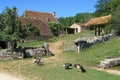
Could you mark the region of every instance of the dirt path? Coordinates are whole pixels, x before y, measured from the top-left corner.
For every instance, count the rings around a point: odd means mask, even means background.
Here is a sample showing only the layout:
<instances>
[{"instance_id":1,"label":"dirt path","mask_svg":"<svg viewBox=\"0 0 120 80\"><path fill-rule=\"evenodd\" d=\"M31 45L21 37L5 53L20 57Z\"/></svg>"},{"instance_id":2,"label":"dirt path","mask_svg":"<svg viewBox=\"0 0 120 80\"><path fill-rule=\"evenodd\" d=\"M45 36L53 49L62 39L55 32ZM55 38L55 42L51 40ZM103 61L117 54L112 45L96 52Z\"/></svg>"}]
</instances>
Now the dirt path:
<instances>
[{"instance_id":1,"label":"dirt path","mask_svg":"<svg viewBox=\"0 0 120 80\"><path fill-rule=\"evenodd\" d=\"M0 73L0 80L24 80L17 77L4 73Z\"/></svg>"},{"instance_id":2,"label":"dirt path","mask_svg":"<svg viewBox=\"0 0 120 80\"><path fill-rule=\"evenodd\" d=\"M56 43L51 43L50 46L50 50L54 55L55 53L55 56L51 56L53 57L43 59L44 62L48 63L53 62L51 63L57 62L62 60L59 55L61 52L62 54L62 49L60 49L60 47L63 43L64 42L66 41L60 41L62 40L55 42Z\"/></svg>"},{"instance_id":3,"label":"dirt path","mask_svg":"<svg viewBox=\"0 0 120 80\"><path fill-rule=\"evenodd\" d=\"M52 51L55 55L56 53L56 55L61 53L62 51L60 48L60 47L63 43L65 41L57 41L59 42L51 43L50 46L50 51Z\"/></svg>"},{"instance_id":4,"label":"dirt path","mask_svg":"<svg viewBox=\"0 0 120 80\"><path fill-rule=\"evenodd\" d=\"M62 58L58 55L61 53L62 53L62 49L60 49L60 46L64 43L62 42L66 42L61 40L54 43L51 43L50 46L50 51L53 51L51 52L55 54L56 55L49 58L45 58L44 57L43 62L48 63L54 63L56 66L56 62L62 62ZM25 80L14 76L12 76L10 75L5 73L0 73L0 80ZM91 68L94 69L101 71L104 71L112 74L119 75L120 75L120 71L118 70L102 69L103 68Z\"/></svg>"},{"instance_id":5,"label":"dirt path","mask_svg":"<svg viewBox=\"0 0 120 80\"><path fill-rule=\"evenodd\" d=\"M98 70L98 71L102 71L110 73L116 75L120 75L120 70L116 70L108 69L99 68L95 67L96 68L92 68Z\"/></svg>"},{"instance_id":6,"label":"dirt path","mask_svg":"<svg viewBox=\"0 0 120 80\"><path fill-rule=\"evenodd\" d=\"M60 49L60 47L63 43L64 42L66 41L59 41L57 42L56 42L52 44L50 44L50 50L56 55L54 56L49 58L45 58L44 61L50 63L50 62L55 63L53 62L59 61L59 63L62 59L59 55L61 52L62 54L62 49ZM119 75L120 75L120 71L119 70L115 70L105 69L99 68L95 67L97 68L91 68L94 69L101 71L104 71L112 74Z\"/></svg>"},{"instance_id":7,"label":"dirt path","mask_svg":"<svg viewBox=\"0 0 120 80\"><path fill-rule=\"evenodd\" d=\"M56 55L49 58L45 58L44 57L43 62L48 63L55 63L61 60L59 56L59 55L62 51L60 48L60 47L64 41L57 41L59 42L51 43L50 46L50 51ZM19 78L15 76L5 73L0 72L0 80L25 80L20 78Z\"/></svg>"}]
</instances>

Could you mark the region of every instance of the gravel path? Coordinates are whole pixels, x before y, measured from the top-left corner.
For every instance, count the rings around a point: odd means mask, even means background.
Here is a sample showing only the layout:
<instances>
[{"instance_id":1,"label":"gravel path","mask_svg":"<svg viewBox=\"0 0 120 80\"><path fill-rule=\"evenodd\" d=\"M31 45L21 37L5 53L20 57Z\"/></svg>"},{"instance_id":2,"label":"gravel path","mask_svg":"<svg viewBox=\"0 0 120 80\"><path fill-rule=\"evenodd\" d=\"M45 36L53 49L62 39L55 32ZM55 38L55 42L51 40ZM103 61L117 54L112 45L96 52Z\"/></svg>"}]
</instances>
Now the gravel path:
<instances>
[{"instance_id":1,"label":"gravel path","mask_svg":"<svg viewBox=\"0 0 120 80\"><path fill-rule=\"evenodd\" d=\"M19 78L18 78L14 76L4 73L0 73L0 80L24 80Z\"/></svg>"}]
</instances>

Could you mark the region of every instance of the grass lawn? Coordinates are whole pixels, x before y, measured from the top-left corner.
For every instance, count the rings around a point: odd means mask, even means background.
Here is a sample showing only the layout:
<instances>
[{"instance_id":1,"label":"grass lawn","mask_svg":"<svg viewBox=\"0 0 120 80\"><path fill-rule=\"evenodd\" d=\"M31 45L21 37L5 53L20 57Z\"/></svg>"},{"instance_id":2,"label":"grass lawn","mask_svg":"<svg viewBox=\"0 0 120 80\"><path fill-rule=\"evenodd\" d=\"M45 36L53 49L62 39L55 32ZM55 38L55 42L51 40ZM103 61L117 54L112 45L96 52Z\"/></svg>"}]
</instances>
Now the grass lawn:
<instances>
[{"instance_id":1,"label":"grass lawn","mask_svg":"<svg viewBox=\"0 0 120 80\"><path fill-rule=\"evenodd\" d=\"M37 66L29 61L31 61L31 59L27 59L23 60L9 61L2 61L2 63L0 63L6 67L3 69L8 70L9 73L13 73L15 75L21 74L22 76L27 77L29 78L26 80L109 80L107 79L112 80L119 80L120 78L120 76L115 76L117 75L110 74L106 72L103 72L92 69L86 67L87 72L86 73L82 73L78 72L76 68L72 67L72 69L66 70L62 67L62 64L65 62L59 63L56 64L58 65L53 65L56 63L51 64L53 63L43 63L43 65L41 66ZM54 66L51 66L52 65Z\"/></svg>"},{"instance_id":2,"label":"grass lawn","mask_svg":"<svg viewBox=\"0 0 120 80\"><path fill-rule=\"evenodd\" d=\"M91 47L80 52L79 54L74 52L64 52L58 55L62 60L61 61L47 62L42 61L42 66L38 66L36 65L32 62L32 58L16 60L0 61L0 70L2 71L11 73L15 75L22 75L24 77L28 77L28 79L26 80L120 80L120 76L115 75L107 73L108 72L98 71L93 69L90 67L94 67L98 65L100 61L106 58L115 57L116 57L120 56L120 54L117 52L120 51L120 38L118 37L115 38L110 40L106 42L99 44L97 44ZM71 68L73 69L65 70L62 66L65 62L69 62L73 64L78 63L82 64L85 68L87 71L88 72L81 74L83 73L78 72L76 68L74 67ZM83 35L77 34L75 35L77 36L73 35L66 35L62 37L59 37L58 41L59 40L63 40L72 41L76 38ZM119 67L115 67L115 69L120 69ZM45 57L43 58L47 58L49 57ZM71 38L72 36L72 40Z\"/></svg>"}]
</instances>

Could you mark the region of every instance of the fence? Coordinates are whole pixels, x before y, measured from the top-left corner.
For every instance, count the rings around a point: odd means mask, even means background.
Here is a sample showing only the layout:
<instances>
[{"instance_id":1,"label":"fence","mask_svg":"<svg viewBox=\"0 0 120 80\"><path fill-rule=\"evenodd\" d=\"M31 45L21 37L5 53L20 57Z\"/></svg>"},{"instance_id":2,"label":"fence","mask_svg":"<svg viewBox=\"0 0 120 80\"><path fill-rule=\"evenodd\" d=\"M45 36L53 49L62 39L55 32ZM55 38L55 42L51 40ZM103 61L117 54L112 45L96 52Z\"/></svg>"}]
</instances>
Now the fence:
<instances>
[{"instance_id":1,"label":"fence","mask_svg":"<svg viewBox=\"0 0 120 80\"><path fill-rule=\"evenodd\" d=\"M76 52L77 50L77 46L72 42L64 42L63 45L63 51L72 51Z\"/></svg>"}]
</instances>

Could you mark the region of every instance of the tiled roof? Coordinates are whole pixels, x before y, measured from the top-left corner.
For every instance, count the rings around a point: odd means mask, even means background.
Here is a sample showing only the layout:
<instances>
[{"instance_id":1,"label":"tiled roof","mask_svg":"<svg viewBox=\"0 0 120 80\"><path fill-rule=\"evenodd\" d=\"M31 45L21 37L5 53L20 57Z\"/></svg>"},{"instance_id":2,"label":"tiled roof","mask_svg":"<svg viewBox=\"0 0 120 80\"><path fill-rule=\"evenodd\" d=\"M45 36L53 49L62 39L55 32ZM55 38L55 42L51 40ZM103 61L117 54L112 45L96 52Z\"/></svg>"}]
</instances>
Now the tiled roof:
<instances>
[{"instance_id":1,"label":"tiled roof","mask_svg":"<svg viewBox=\"0 0 120 80\"><path fill-rule=\"evenodd\" d=\"M33 19L23 18L21 17L19 18L23 26L24 25L29 21L33 24L31 25L33 25L39 28L40 32L40 35L43 36L53 36L53 35L49 27L46 23L41 20Z\"/></svg>"},{"instance_id":2,"label":"tiled roof","mask_svg":"<svg viewBox=\"0 0 120 80\"><path fill-rule=\"evenodd\" d=\"M51 13L39 12L27 10L26 9L21 17L23 17L33 19L37 19L42 20L46 22L50 22L57 23L57 20L53 14L54 13Z\"/></svg>"}]
</instances>

